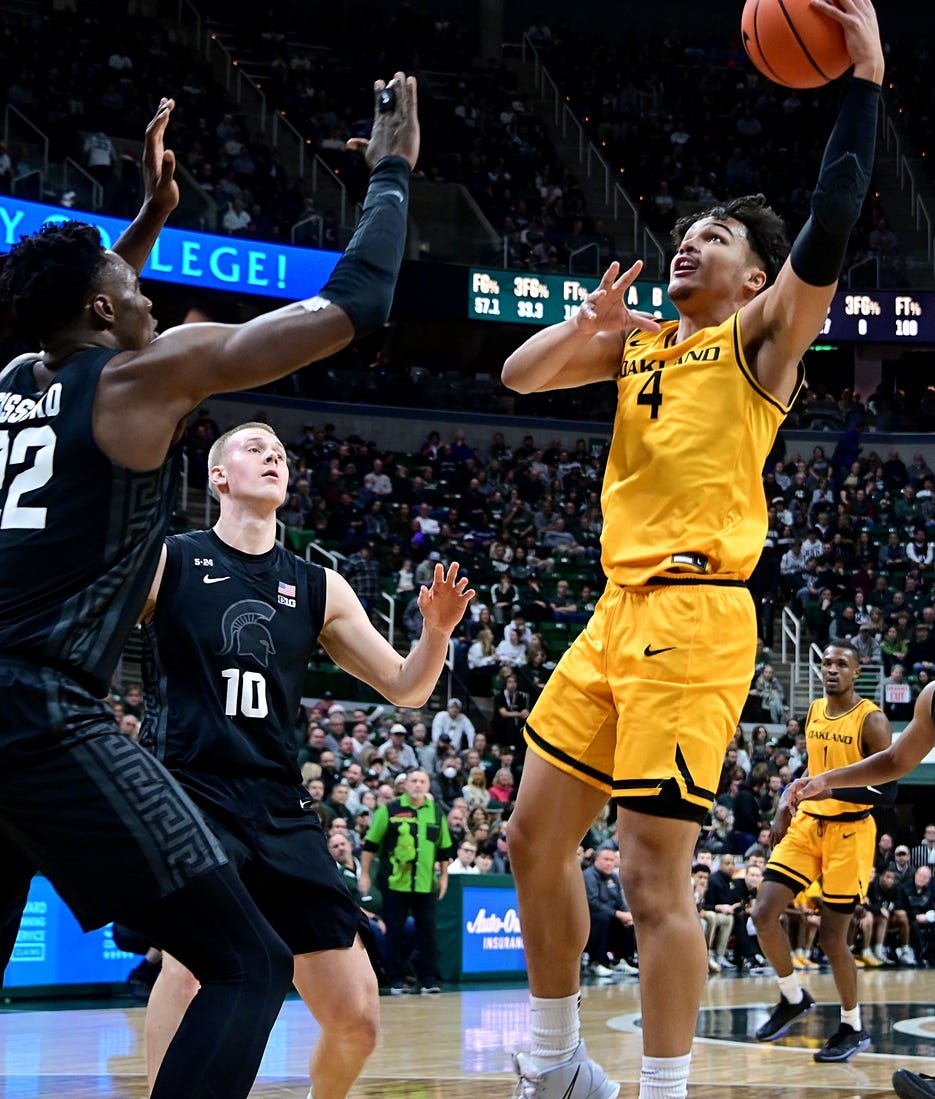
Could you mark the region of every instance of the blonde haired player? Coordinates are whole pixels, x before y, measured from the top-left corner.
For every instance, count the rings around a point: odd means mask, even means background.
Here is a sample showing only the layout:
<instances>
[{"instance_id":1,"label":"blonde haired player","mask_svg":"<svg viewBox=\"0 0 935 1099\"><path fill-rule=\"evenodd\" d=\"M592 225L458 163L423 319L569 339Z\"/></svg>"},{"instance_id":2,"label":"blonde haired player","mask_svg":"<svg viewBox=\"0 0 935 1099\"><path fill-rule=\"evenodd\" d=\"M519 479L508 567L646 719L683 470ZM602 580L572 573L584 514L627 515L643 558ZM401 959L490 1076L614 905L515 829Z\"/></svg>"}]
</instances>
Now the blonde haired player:
<instances>
[{"instance_id":1,"label":"blonde haired player","mask_svg":"<svg viewBox=\"0 0 935 1099\"><path fill-rule=\"evenodd\" d=\"M287 494L288 466L284 445L268 425L253 422L231 429L214 442L209 455L209 484L221 507L214 529L173 536L165 542L144 614L146 709L140 742L161 760L205 817L263 916L293 955L293 983L322 1029L308 1061L314 1099L345 1099L376 1042L379 1028L378 987L368 956L369 925L331 858L315 807L301 784L293 729L309 659L320 643L336 664L399 706L424 705L445 665L450 636L474 594L454 564L436 564L431 585L422 587L417 597L424 624L419 641L403 658L374 627L350 584L335 571L306 562L276 543L276 514ZM147 1066L151 1082L157 1077L163 1058L198 988L196 977L169 951L150 998L146 1018Z\"/></svg>"}]
</instances>

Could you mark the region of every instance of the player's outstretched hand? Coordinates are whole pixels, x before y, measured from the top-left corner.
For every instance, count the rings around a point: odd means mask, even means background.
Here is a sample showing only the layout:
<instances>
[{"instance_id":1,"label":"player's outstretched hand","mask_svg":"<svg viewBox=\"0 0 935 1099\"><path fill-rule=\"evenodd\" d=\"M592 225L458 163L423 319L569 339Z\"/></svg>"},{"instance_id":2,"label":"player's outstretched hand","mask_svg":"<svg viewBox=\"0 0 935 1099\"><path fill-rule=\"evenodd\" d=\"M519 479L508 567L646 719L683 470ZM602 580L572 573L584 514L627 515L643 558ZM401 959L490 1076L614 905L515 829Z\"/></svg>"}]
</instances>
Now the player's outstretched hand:
<instances>
[{"instance_id":1,"label":"player's outstretched hand","mask_svg":"<svg viewBox=\"0 0 935 1099\"><path fill-rule=\"evenodd\" d=\"M882 80L885 61L875 9L871 0L811 0L811 7L839 24L844 33L846 47L855 67L855 74L878 82Z\"/></svg>"},{"instance_id":2,"label":"player's outstretched hand","mask_svg":"<svg viewBox=\"0 0 935 1099\"><path fill-rule=\"evenodd\" d=\"M795 780L789 787L786 794L788 802L793 811L797 809L800 803L805 800L816 800L830 796L831 790L827 783L825 775L818 775L813 777L809 776Z\"/></svg>"},{"instance_id":3,"label":"player's outstretched hand","mask_svg":"<svg viewBox=\"0 0 935 1099\"><path fill-rule=\"evenodd\" d=\"M391 155L400 156L408 161L411 168L415 168L420 148L420 128L418 114L416 78L398 71L388 83L378 79L374 84L375 108L374 121L370 139L352 138L347 143L348 149L364 153L368 166L371 170L381 158Z\"/></svg>"},{"instance_id":4,"label":"player's outstretched hand","mask_svg":"<svg viewBox=\"0 0 935 1099\"><path fill-rule=\"evenodd\" d=\"M176 162L174 151L164 147L164 136L171 112L175 106L175 99L163 97L155 115L146 128L142 162L142 171L146 203L167 215L177 207L180 199L179 187L174 177Z\"/></svg>"},{"instance_id":5,"label":"player's outstretched hand","mask_svg":"<svg viewBox=\"0 0 935 1099\"><path fill-rule=\"evenodd\" d=\"M475 594L475 590L467 587L468 581L466 577L458 579L459 564L453 561L446 572L444 565L440 562L435 565L432 587L421 586L418 598L418 605L427 627L435 629L443 629L450 633L463 617L469 601Z\"/></svg>"},{"instance_id":6,"label":"player's outstretched hand","mask_svg":"<svg viewBox=\"0 0 935 1099\"><path fill-rule=\"evenodd\" d=\"M651 332L658 332L660 327L656 319L649 314L629 309L625 303L626 292L641 272L643 265L638 259L625 273L620 274L620 264L616 261L611 263L601 280L599 287L585 298L576 314L576 323L579 330L591 334L627 331L635 327Z\"/></svg>"}]
</instances>

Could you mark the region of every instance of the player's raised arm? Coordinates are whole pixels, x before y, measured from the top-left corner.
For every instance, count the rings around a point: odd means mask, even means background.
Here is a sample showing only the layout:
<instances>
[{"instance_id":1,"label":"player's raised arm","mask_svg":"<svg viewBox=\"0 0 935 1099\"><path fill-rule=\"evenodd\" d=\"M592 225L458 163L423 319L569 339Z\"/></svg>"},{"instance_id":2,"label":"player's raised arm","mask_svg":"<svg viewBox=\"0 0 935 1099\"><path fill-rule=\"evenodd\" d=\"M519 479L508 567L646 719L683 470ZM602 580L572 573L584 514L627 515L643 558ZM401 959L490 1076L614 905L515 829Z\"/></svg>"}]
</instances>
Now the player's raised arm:
<instances>
[{"instance_id":1,"label":"player's raised arm","mask_svg":"<svg viewBox=\"0 0 935 1099\"><path fill-rule=\"evenodd\" d=\"M403 658L374 627L347 581L337 573L329 570L325 621L320 634L320 642L338 666L371 686L396 705L419 707L430 697L445 664L451 632L461 620L475 591L467 587L467 577L458 579L458 564L453 562L447 570L438 562L431 587L422 586L417 600L423 619L423 630L417 645Z\"/></svg>"},{"instance_id":2,"label":"player's raised arm","mask_svg":"<svg viewBox=\"0 0 935 1099\"><path fill-rule=\"evenodd\" d=\"M157 239L168 218L178 205L180 197L179 188L174 176L176 162L174 152L164 146L164 137L171 113L175 106L175 99L163 97L145 132L142 162L144 197L142 206L136 217L114 244L113 251L124 259L138 273L142 272Z\"/></svg>"},{"instance_id":3,"label":"player's raised arm","mask_svg":"<svg viewBox=\"0 0 935 1099\"><path fill-rule=\"evenodd\" d=\"M851 232L857 220L871 180L884 58L875 11L870 0L813 0L813 5L842 26L854 69L839 115L829 137L811 203L812 210L773 286L769 287L745 307L741 318L744 350L761 383L784 402L794 388L799 359L821 329L836 288Z\"/></svg>"},{"instance_id":4,"label":"player's raised arm","mask_svg":"<svg viewBox=\"0 0 935 1099\"><path fill-rule=\"evenodd\" d=\"M338 351L360 335L380 327L388 317L405 246L410 174L420 151L415 79L399 72L388 85L378 80L373 88L377 103L371 139L358 143L372 170L360 224L325 287L316 295L237 326L210 324L181 326L150 342L151 332L126 334L127 311L121 299L140 295L138 287L117 259L109 260L114 270L104 272L108 282L92 295L90 320L101 334L94 341L127 350L108 363L101 380L95 408L95 425L99 438L122 438L110 456L136 469L161 461L178 421L209 394L244 389L273 380ZM380 110L380 95L392 91L394 110Z\"/></svg>"},{"instance_id":5,"label":"player's raised arm","mask_svg":"<svg viewBox=\"0 0 935 1099\"><path fill-rule=\"evenodd\" d=\"M605 273L598 288L586 297L573 317L541 330L523 343L506 361L502 374L503 384L514 391L525 393L574 387L613 378L619 366L625 335L637 327L656 332L660 327L652 316L627 309L625 302L626 291L642 270L642 262L638 261L621 275L619 262L612 263Z\"/></svg>"}]
</instances>

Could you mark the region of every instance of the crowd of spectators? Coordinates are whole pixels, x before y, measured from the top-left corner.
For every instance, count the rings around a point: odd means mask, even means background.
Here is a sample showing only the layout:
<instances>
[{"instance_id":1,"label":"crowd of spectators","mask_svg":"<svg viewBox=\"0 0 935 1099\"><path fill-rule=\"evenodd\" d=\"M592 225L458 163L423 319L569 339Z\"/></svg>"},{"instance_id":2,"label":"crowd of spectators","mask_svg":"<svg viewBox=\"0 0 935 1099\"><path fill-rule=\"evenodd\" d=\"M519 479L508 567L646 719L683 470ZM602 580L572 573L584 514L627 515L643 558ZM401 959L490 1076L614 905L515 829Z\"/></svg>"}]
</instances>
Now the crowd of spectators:
<instances>
[{"instance_id":1,"label":"crowd of spectators","mask_svg":"<svg viewBox=\"0 0 935 1099\"><path fill-rule=\"evenodd\" d=\"M287 540L311 537L339 553L346 576L372 611L386 592L405 613L412 643L421 625L411 614L419 584L430 581L435 562L458 561L478 591L456 636L455 681L464 694L426 711L362 707L326 698L301 711L296 722L297 753L305 784L347 878L359 874L359 851L376 807L398 797L413 769L424 770L452 834L452 874L509 872L509 820L523 768L522 726L562 649L586 622L601 586L599 488L605 454L579 439L572 448L494 434L484 449L472 446L461 428L446 442L433 430L415 454L401 455L354 436L339 438L331 426L307 427L287 443L292 463ZM935 672L935 514L932 472L921 454L864 452L854 431L842 434L830 456L821 446L773 461L762 477L770 521L763 556L751 583L762 626L756 666L741 724L727 749L715 797L701 831L693 876L709 950L709 972L762 972L764 964L748 915L770 846L770 825L785 787L808 766L802 716L791 712L773 664L774 621L780 606L792 605L816 642L853 638L863 664L885 671L884 709L895 722L908 717L915 695ZM854 951L862 965L918 965L934 959L924 915L935 907L930 880L935 860L935 826L928 826L924 843L911 853L882 836L878 875L854 922ZM609 805L583 839L580 854L594 918L586 965L590 975L606 981L628 976L638 967L625 898L618 891L614 811ZM814 897L801 896L786 915L799 968L823 965ZM133 736L142 699L132 685L115 704L116 719ZM191 426L191 443L202 450L219 429L205 409ZM379 896L361 900L379 923Z\"/></svg>"},{"instance_id":2,"label":"crowd of spectators","mask_svg":"<svg viewBox=\"0 0 935 1099\"><path fill-rule=\"evenodd\" d=\"M432 430L416 453L402 455L356 437L338 438L331 426L307 427L289 443L293 495L286 504L287 542L311 537L343 555L345 573L371 609L387 593L401 612L405 647L420 635L417 586L430 581L435 563L458 561L477 593L455 637L455 681L468 702L456 697L430 719L392 720L383 746L367 762L373 789L389 786L417 762L433 775L436 794L448 808L457 800L508 819L509 791L519 778L523 723L560 654L589 616L604 583L599 561L599 489L605 454L580 439L571 448L525 435L519 443L496 432L484 449L469 445L465 430L454 431L449 442ZM864 450L854 429L842 434L832 454L817 445L807 458L795 453L771 462L763 478L769 525L762 558L750 582L761 626L756 667L736 738L727 750L716 797L702 834L702 848L715 856L727 853L742 857L769 852L767 828L785 785L806 766L805 735L774 665L776 619L787 604L801 618L808 640L852 639L865 666L882 669L884 709L893 721L907 720L917 693L935 671L935 477L922 456ZM365 723L354 735L369 753ZM498 775L504 750L510 776Z\"/></svg>"},{"instance_id":3,"label":"crowd of spectators","mask_svg":"<svg viewBox=\"0 0 935 1099\"><path fill-rule=\"evenodd\" d=\"M627 53L637 61L621 74L619 45L612 36L597 40L539 22L526 29L565 102L585 126L651 227L666 234L680 213L751 191L765 190L791 227L798 228L808 216L812 182L802 166L819 163L826 135L826 92L779 89L755 71L739 45L680 38L678 32L627 40ZM467 26L408 7L398 14L367 10L382 48L394 48L418 77L428 136L420 170L428 178L465 184L507 243L508 266L567 270L578 251L596 244L600 264L615 256L615 241L604 223L589 212L575 172L559 160L543 120L530 109L512 68L498 59L480 59ZM291 33L264 34L259 49L250 47L272 103L287 105L287 114L345 180L361 170L345 151L344 142L367 126L350 105L368 75L341 50L349 29L340 18L315 30L313 47L301 47ZM903 285L905 275L899 240L876 193L867 204L852 240L849 264L876 258L884 285ZM899 121L925 70L926 48L905 44L890 51L889 89ZM925 115L913 106L904 129L907 139L921 149L927 139L918 122ZM354 38L360 35L359 14L346 10L342 19L354 21ZM336 88L345 105L338 111L326 99Z\"/></svg>"},{"instance_id":4,"label":"crowd of spectators","mask_svg":"<svg viewBox=\"0 0 935 1099\"><path fill-rule=\"evenodd\" d=\"M446 442L433 430L417 453L405 455L381 450L357 436L339 440L328 427L306 431L289 445L294 458L290 495L281 514L288 542L300 547L309 536L344 555L342 570L369 610L379 610L390 596L407 645L422 632L417 595L420 584L430 582L435 563L456 561L477 592L456 635L455 671L463 690L491 701L491 728L506 742L517 744L523 720L565 645L585 624L603 584L599 560L601 454L580 438L572 449L553 441L541 446L529 435L514 449L498 434L483 454L469 445L460 429Z\"/></svg>"},{"instance_id":5,"label":"crowd of spectators","mask_svg":"<svg viewBox=\"0 0 935 1099\"><path fill-rule=\"evenodd\" d=\"M278 4L260 34L249 36L221 8L210 25L241 70L308 145L337 174L355 200L362 197L367 175L362 158L346 150L347 138L366 136L371 122L370 95L375 65L382 63L417 74L423 135L419 174L428 179L466 184L494 226L517 233L512 263L567 268L569 251L578 246L585 201L572 174L559 162L542 121L527 110L510 69L498 59L478 60L476 44L459 22L433 18L408 7L340 6L310 29L305 11ZM83 4L80 9L9 15L0 34L1 86L7 100L49 135L53 159L72 157L104 185L104 211L127 217L135 213L140 190L134 146L164 92L176 97L170 138L180 164L217 207L217 231L256 239L288 240L300 222L307 226L301 242L332 249L342 245L334 210L320 210L307 182L289 176L278 152L227 88L218 84L206 59L189 46L171 19L117 16L104 5ZM6 190L14 177L39 167L38 150L21 141L14 150L0 152L0 187ZM45 196L73 205L75 195L46 182ZM603 233L608 260L614 242Z\"/></svg>"},{"instance_id":6,"label":"crowd of spectators","mask_svg":"<svg viewBox=\"0 0 935 1099\"><path fill-rule=\"evenodd\" d=\"M218 232L287 241L292 226L308 214L311 204L304 181L287 177L279 155L263 134L251 128L231 93L216 82L207 59L188 47L174 19L138 14L131 18L94 5L82 4L80 9L6 14L0 36L4 98L48 136L53 162L70 157L88 170L103 187L104 212L125 217L134 216L141 197L138 162L139 140L163 93L175 97L170 143L187 175L183 180L183 203L174 220L177 225L212 217L203 204L191 201L188 179L215 204ZM27 127L11 153L15 177L41 167L38 147L29 144L32 134ZM64 192L55 179L46 179L43 192L26 196L74 205L74 191ZM324 246L337 247L336 227L329 225L330 240Z\"/></svg>"},{"instance_id":7,"label":"crowd of spectators","mask_svg":"<svg viewBox=\"0 0 935 1099\"><path fill-rule=\"evenodd\" d=\"M411 642L421 630L415 594L436 563L457 560L478 591L456 639L457 689L490 703L478 711L454 697L434 714L370 712L322 702L300 716L296 745L308 790L333 839L336 859L352 871L374 807L394 798L414 767L426 770L457 847L454 873L509 871L508 820L522 770L522 724L565 645L585 623L601 590L599 490L606 452L581 438L573 446L497 437L481 452L459 430L448 442L432 431L416 454L399 454L324 426L287 441L293 459L289 498L280 516L291 542L306 534L343 554L345 575L373 613L389 593ZM783 788L805 765L803 735L771 663L777 613L791 604L813 640L853 639L864 663L885 669L884 708L894 721L907 718L916 694L935 672L935 477L921 455L880 454L860 445L859 431L935 427L935 388L916 407L901 392L834 398L817 388L804 393L791 422L841 429L833 454L783 455L763 476L770 528L752 584L762 643L743 723L729 750L699 849L699 864L720 860L709 876L695 866L713 972L760 963L746 927L752 869L769 851L767 827ZM344 139L364 133L368 119L356 108L375 62L408 44L400 65L418 73L426 123L425 175L467 184L492 222L510 237L511 266L566 266L571 251L594 239L609 258L614 242L587 214L580 190L500 61L475 64L461 27L405 10L364 25L380 49L355 48L359 62L335 51L336 42L359 41L362 25L341 7L307 47L279 31L261 34L265 89L329 162L353 184L355 165L343 151ZM134 212L139 179L121 139L139 136L165 87L179 88L172 138L183 165L221 207L223 230L276 239L315 208L299 181L287 179L277 156L165 22L139 18L123 26L116 46L112 22L67 10L44 17L11 15L0 32L6 102L46 121L54 145L94 169L113 213ZM649 222L664 230L683 202L700 203L763 187L795 226L807 215L809 192L798 165L817 163L826 126L812 132L811 93L780 93L757 79L738 53L668 41L648 62L627 65L642 81L619 76L615 57L536 27L554 73L643 204ZM879 875L879 890L904 890L906 904L868 901L875 957L883 912L931 911L930 857L905 880L898 847ZM604 818L581 845L595 895L608 901L613 824ZM612 946L594 939L595 965L622 974L633 962L621 906ZM888 916L902 962L931 955L920 921ZM896 251L881 208L870 208L857 249ZM132 686L115 703L115 714L127 735L136 735L142 699ZM216 431L204 417L189 436L190 469L197 472ZM31 165L24 149L0 149L0 188ZM901 53L891 91L902 102L922 54ZM804 900L798 939L811 959L813 925ZM744 895L737 894L732 856L744 860ZM917 137L925 99L905 119ZM724 146L723 125L733 126L735 145ZM726 962L726 941L735 943L734 963ZM323 243L338 239L332 222Z\"/></svg>"},{"instance_id":8,"label":"crowd of spectators","mask_svg":"<svg viewBox=\"0 0 935 1099\"><path fill-rule=\"evenodd\" d=\"M339 6L311 28L301 5L277 4L258 33L248 36L221 5L198 5L240 68L265 96L268 111L280 113L359 198L365 183L365 166L344 147L348 138L367 135L370 119L368 90L380 59L417 75L424 126L420 173L427 179L464 184L507 243L508 266L566 270L578 250L595 245L602 265L616 254L612 231L588 209L575 171L559 159L544 120L532 110L508 60L479 57L476 27L407 5L396 10L365 3ZM47 130L56 156L73 156L103 182L107 211L130 216L139 192L134 152L120 143L137 139L164 90L177 97L171 135L181 163L218 208L218 231L264 239L286 239L301 221L310 227L307 243L339 248L341 231L331 210L320 210L304 181L289 178L277 151L168 18L118 16L104 5L84 4L76 9L9 16L0 39L5 99ZM826 134L827 92L782 90L757 74L740 47L677 34L628 40L631 63L621 72L618 45L611 37L596 41L541 22L527 28L568 106L585 125L650 226L664 235L681 211L762 189L795 229L809 214L811 177L803 166L818 163ZM925 148L926 47L917 41L889 47L888 93L909 143ZM877 196L871 199L853 236L851 262L876 258L889 284L901 284L904 273L900 246ZM0 184L36 164L25 144L0 153Z\"/></svg>"},{"instance_id":9,"label":"crowd of spectators","mask_svg":"<svg viewBox=\"0 0 935 1099\"><path fill-rule=\"evenodd\" d=\"M720 27L706 38L673 28L661 39L627 36L627 66L619 66L620 44L611 36L598 41L584 39L564 26L556 31L539 25L530 32L549 70L576 116L585 122L592 140L599 146L650 226L665 236L681 214L744 194L763 191L794 233L809 216L814 167L819 163L827 136L827 121L834 109L827 89L798 90L780 87L764 78L751 64L738 40L726 43ZM924 42L900 40L887 43L887 95L892 119L924 170L932 94L926 75L930 51ZM872 188L850 242L847 267L876 260L881 286L907 285L900 240L890 226L878 192ZM872 285L878 271L868 269L859 285Z\"/></svg>"},{"instance_id":10,"label":"crowd of spectators","mask_svg":"<svg viewBox=\"0 0 935 1099\"><path fill-rule=\"evenodd\" d=\"M400 629L395 639L401 646L415 641L422 631L417 596L420 584L430 582L435 564L456 561L477 592L456 636L455 672L460 690L489 701L490 728L505 742L517 744L523 721L563 649L587 621L605 582L599 560L602 521L599 494L606 452L580 437L571 447L525 435L519 443L495 432L485 449L470 445L462 428L446 441L433 429L414 454L385 450L355 435L339 440L331 425L308 426L287 444L291 455L290 494L280 515L287 543L301 550L310 538L341 555L344 574L374 617L391 599ZM858 432L850 426L829 453L819 444L807 458L796 452L771 461L762 478L769 525L762 555L749 583L757 608L761 641L743 721L779 725L789 716L785 685L775 671L772 650L781 609L790 605L804 626L806 639L821 644L845 637L856 644L863 665L882 668L886 711L895 721L908 719L913 699L935 670L935 476L920 452L908 457L862 447ZM219 430L206 414L191 425L192 450L202 453ZM836 406L845 418L861 405L847 393Z\"/></svg>"},{"instance_id":11,"label":"crowd of spectators","mask_svg":"<svg viewBox=\"0 0 935 1099\"><path fill-rule=\"evenodd\" d=\"M935 664L935 476L919 452L907 463L895 449L884 455L859 449L857 437L844 435L830 456L818 445L809 458L777 463L764 477L770 527L764 552L753 579L763 621L770 617L774 607L790 603L818 644L843 637L856 643L862 665L881 666L888 677L911 688L894 690L885 705L890 717L905 720L911 712L911 698L930 680Z\"/></svg>"},{"instance_id":12,"label":"crowd of spectators","mask_svg":"<svg viewBox=\"0 0 935 1099\"><path fill-rule=\"evenodd\" d=\"M359 889L361 851L376 808L401 796L413 771L426 772L430 794L445 816L453 854L448 874L510 873L509 820L522 772L522 756L511 746L474 727L455 697L434 714L422 710L367 707L323 699L299 710L294 731L303 782L328 836L329 848L344 877L373 922L378 939L383 935L381 890L375 883L364 896ZM806 769L805 736L798 720L790 717L780 734L771 737L765 725L739 727L726 756L717 796L696 848L692 885L709 952L709 974L756 974L768 971L749 917L771 848L770 825L785 785ZM911 849L886 831L879 836L870 890L853 917L851 944L860 967L935 965L935 940L930 913L935 909L935 823L928 823L920 842ZM616 814L608 802L582 839L579 851L592 925L582 964L585 973L602 981L637 975L639 962L632 917L618 879L619 857ZM814 888L799 895L784 916L797 969L813 969L828 965L821 948L817 900ZM129 736L135 735L143 701L139 684L127 684L113 696L115 719Z\"/></svg>"}]
</instances>

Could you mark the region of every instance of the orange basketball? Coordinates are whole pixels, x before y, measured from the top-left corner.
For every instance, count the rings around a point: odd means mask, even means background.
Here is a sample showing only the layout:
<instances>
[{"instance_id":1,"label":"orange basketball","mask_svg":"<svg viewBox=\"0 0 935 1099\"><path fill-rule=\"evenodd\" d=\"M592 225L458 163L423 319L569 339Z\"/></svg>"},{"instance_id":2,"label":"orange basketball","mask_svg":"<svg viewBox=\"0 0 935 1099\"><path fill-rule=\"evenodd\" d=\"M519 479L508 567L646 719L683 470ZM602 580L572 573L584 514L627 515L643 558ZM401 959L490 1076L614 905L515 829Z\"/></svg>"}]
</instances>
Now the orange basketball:
<instances>
[{"instance_id":1,"label":"orange basketball","mask_svg":"<svg viewBox=\"0 0 935 1099\"><path fill-rule=\"evenodd\" d=\"M744 47L755 67L770 80L784 86L802 89L820 86L842 75L852 64L846 49L842 26L810 6L809 0L746 0L742 17L742 34Z\"/></svg>"}]
</instances>

